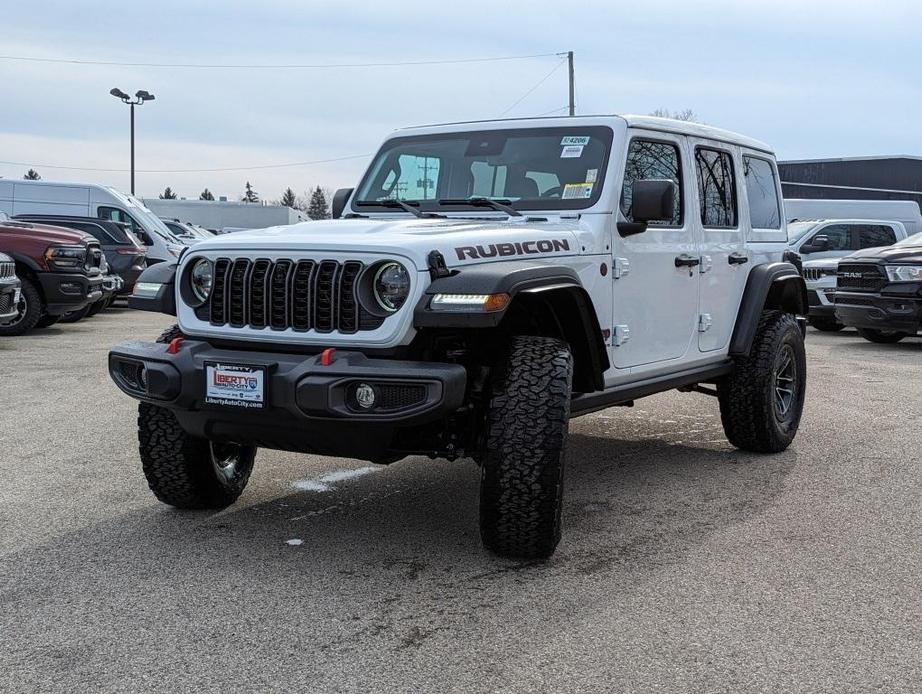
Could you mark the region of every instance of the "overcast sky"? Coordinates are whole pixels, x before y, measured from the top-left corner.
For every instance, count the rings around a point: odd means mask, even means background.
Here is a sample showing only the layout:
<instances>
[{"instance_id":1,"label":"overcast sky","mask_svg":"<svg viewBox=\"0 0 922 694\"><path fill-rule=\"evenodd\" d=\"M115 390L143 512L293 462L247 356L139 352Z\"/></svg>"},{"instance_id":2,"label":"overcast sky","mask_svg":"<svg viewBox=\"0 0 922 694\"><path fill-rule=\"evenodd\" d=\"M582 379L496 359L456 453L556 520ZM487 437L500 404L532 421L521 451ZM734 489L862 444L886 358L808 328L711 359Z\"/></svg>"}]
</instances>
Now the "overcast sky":
<instances>
[{"instance_id":1,"label":"overcast sky","mask_svg":"<svg viewBox=\"0 0 922 694\"><path fill-rule=\"evenodd\" d=\"M86 2L46 0L5 4L0 54L123 62L222 64L319 64L466 59L576 51L577 113L647 113L657 108L692 109L706 122L771 142L780 158L793 158L922 153L922 91L918 42L922 18L922 3L898 0L873 3L844 0L662 0L646 3L585 0L579 3L519 1L309 3L290 0L195 2ZM46 180L98 181L128 190L128 109L107 93L116 86L130 93L145 88L157 97L137 111L137 169L166 170L250 167L372 154L385 133L405 125L498 117L559 64L559 57L540 58L445 65L320 69L191 69L58 64L0 60L0 159L34 166ZM238 199L248 179L264 199L278 198L287 185L299 193L316 184L334 188L355 183L368 160L362 157L324 164L219 172L137 174L137 193L153 197L168 184L183 197L195 197L204 188ZM530 116L566 106L566 66L561 66L505 116ZM21 177L28 166L0 164L0 177ZM125 170L108 172L51 169L50 165Z\"/></svg>"}]
</instances>

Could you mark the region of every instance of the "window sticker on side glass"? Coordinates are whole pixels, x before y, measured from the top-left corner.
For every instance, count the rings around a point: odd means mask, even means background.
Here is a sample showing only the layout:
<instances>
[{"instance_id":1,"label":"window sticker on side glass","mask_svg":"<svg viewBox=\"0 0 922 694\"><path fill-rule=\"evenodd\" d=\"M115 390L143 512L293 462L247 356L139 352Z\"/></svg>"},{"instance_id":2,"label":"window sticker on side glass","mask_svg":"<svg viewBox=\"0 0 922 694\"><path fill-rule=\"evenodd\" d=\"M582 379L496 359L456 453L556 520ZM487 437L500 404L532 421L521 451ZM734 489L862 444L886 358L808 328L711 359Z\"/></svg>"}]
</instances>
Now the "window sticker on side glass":
<instances>
[{"instance_id":1,"label":"window sticker on side glass","mask_svg":"<svg viewBox=\"0 0 922 694\"><path fill-rule=\"evenodd\" d=\"M568 145L563 147L561 153L560 158L577 158L581 157L584 147L581 145Z\"/></svg>"},{"instance_id":2,"label":"window sticker on side glass","mask_svg":"<svg viewBox=\"0 0 922 694\"><path fill-rule=\"evenodd\" d=\"M571 183L565 184L562 199L587 199L591 197L594 184L590 182L584 183Z\"/></svg>"},{"instance_id":3,"label":"window sticker on side glass","mask_svg":"<svg viewBox=\"0 0 922 694\"><path fill-rule=\"evenodd\" d=\"M561 146L573 145L582 146L588 145L590 140L590 136L564 136L561 141Z\"/></svg>"}]
</instances>

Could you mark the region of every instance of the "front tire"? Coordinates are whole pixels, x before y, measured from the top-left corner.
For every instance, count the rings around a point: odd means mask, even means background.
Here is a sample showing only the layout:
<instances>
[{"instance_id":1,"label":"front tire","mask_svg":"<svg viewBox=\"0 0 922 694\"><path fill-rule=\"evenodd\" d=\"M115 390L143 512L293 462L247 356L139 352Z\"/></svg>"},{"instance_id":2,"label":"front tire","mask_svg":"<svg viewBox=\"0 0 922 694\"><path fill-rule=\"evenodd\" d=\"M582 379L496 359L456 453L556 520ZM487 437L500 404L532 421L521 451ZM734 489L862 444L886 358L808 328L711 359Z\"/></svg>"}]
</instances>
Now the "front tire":
<instances>
[{"instance_id":1,"label":"front tire","mask_svg":"<svg viewBox=\"0 0 922 694\"><path fill-rule=\"evenodd\" d=\"M0 327L0 336L19 336L36 327L42 317L42 301L41 296L36 286L29 277L20 277L21 285L20 298L17 317L10 323Z\"/></svg>"},{"instance_id":2,"label":"front tire","mask_svg":"<svg viewBox=\"0 0 922 694\"><path fill-rule=\"evenodd\" d=\"M77 322L88 316L92 305L87 305L74 311L67 312L61 316L59 322L66 324L76 323Z\"/></svg>"},{"instance_id":3,"label":"front tire","mask_svg":"<svg viewBox=\"0 0 922 694\"><path fill-rule=\"evenodd\" d=\"M560 539L565 450L567 441L573 362L568 345L560 340L541 337L522 336L513 338L508 355L493 384L486 426L485 453L481 470L480 509L480 530L483 543L490 550L502 556L532 559L546 558L553 554Z\"/></svg>"},{"instance_id":4,"label":"front tire","mask_svg":"<svg viewBox=\"0 0 922 694\"><path fill-rule=\"evenodd\" d=\"M161 502L182 509L221 509L234 503L246 486L255 460L256 448L228 442L215 442L189 435L181 426L170 409L140 402L138 414L139 451L145 476L152 492ZM175 325L160 335L156 342L165 343L183 335Z\"/></svg>"},{"instance_id":5,"label":"front tire","mask_svg":"<svg viewBox=\"0 0 922 694\"><path fill-rule=\"evenodd\" d=\"M797 432L802 414L806 385L806 358L803 337L794 315L778 311L765 311L762 315L749 355L736 358L733 372L718 383L718 395L722 422L726 436L732 445L743 450L762 453L774 453L784 451L793 440Z\"/></svg>"},{"instance_id":6,"label":"front tire","mask_svg":"<svg viewBox=\"0 0 922 694\"><path fill-rule=\"evenodd\" d=\"M865 339L871 342L879 344L895 344L908 336L908 333L893 331L889 331L874 329L858 328L858 333Z\"/></svg>"}]
</instances>

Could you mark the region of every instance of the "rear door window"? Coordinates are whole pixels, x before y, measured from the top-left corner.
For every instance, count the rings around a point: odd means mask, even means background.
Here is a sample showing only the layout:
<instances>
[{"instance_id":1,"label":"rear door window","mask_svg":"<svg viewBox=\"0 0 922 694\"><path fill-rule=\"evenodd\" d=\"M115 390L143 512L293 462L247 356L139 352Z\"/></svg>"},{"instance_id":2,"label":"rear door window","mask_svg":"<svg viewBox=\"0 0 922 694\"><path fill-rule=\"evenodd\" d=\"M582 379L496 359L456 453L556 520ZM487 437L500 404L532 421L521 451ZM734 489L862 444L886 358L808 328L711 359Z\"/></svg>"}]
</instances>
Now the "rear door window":
<instances>
[{"instance_id":1,"label":"rear door window","mask_svg":"<svg viewBox=\"0 0 922 694\"><path fill-rule=\"evenodd\" d=\"M701 222L703 226L713 228L734 228L738 226L737 213L737 198L732 157L728 152L706 148L697 148L695 154Z\"/></svg>"},{"instance_id":2,"label":"rear door window","mask_svg":"<svg viewBox=\"0 0 922 694\"><path fill-rule=\"evenodd\" d=\"M889 246L897 242L896 235L892 227L885 225L862 225L857 227L858 239L858 249L862 249L885 246Z\"/></svg>"}]
</instances>

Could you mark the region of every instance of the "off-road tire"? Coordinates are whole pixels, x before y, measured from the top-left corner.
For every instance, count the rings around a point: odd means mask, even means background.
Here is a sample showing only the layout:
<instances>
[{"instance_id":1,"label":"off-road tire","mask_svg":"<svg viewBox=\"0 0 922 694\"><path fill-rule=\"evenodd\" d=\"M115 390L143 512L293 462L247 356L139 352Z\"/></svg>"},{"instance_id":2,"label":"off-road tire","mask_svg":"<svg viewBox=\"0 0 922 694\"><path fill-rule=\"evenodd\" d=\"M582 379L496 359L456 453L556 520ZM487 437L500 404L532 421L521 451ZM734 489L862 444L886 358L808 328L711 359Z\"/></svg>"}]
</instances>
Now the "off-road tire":
<instances>
[{"instance_id":1,"label":"off-road tire","mask_svg":"<svg viewBox=\"0 0 922 694\"><path fill-rule=\"evenodd\" d=\"M493 380L491 398L487 415L485 443L481 471L480 508L480 530L483 543L490 550L502 556L533 559L545 558L553 554L560 539L564 473L564 457L567 441L573 362L568 344L559 340L541 337L519 336L512 339L507 357Z\"/></svg>"},{"instance_id":2,"label":"off-road tire","mask_svg":"<svg viewBox=\"0 0 922 694\"><path fill-rule=\"evenodd\" d=\"M138 414L139 449L143 470L150 489L161 502L182 509L219 509L234 503L246 486L254 463L256 448L228 443L218 443L189 435L179 424L174 414L169 409L140 402ZM235 461L231 476L223 475L217 459L229 451L233 453ZM183 335L175 325L162 334L156 342L165 343Z\"/></svg>"},{"instance_id":3,"label":"off-road tire","mask_svg":"<svg viewBox=\"0 0 922 694\"><path fill-rule=\"evenodd\" d=\"M909 336L909 333L894 331L885 331L874 329L858 328L857 331L863 338L871 342L881 344L894 344Z\"/></svg>"},{"instance_id":4,"label":"off-road tire","mask_svg":"<svg viewBox=\"0 0 922 694\"><path fill-rule=\"evenodd\" d=\"M718 396L723 427L730 444L742 450L763 453L774 453L784 451L795 437L802 414L806 384L806 358L802 333L794 316L780 311L765 311L762 315L749 355L735 358L734 371L718 383ZM784 395L777 389L789 386L792 392L789 408L782 413L778 398ZM795 380L790 384L783 380L779 370L789 356L793 370L790 374Z\"/></svg>"},{"instance_id":5,"label":"off-road tire","mask_svg":"<svg viewBox=\"0 0 922 694\"><path fill-rule=\"evenodd\" d=\"M0 326L0 336L19 336L36 327L42 317L42 298L36 286L29 277L21 276L21 302L25 308L25 313L14 323L4 326Z\"/></svg>"},{"instance_id":6,"label":"off-road tire","mask_svg":"<svg viewBox=\"0 0 922 694\"><path fill-rule=\"evenodd\" d=\"M844 329L845 325L836 321L835 319L829 318L810 318L808 321L809 325L822 332L838 332Z\"/></svg>"},{"instance_id":7,"label":"off-road tire","mask_svg":"<svg viewBox=\"0 0 922 694\"><path fill-rule=\"evenodd\" d=\"M79 309L65 313L59 318L59 322L66 324L75 323L90 315L89 311L90 311L92 305L87 305Z\"/></svg>"}]
</instances>

